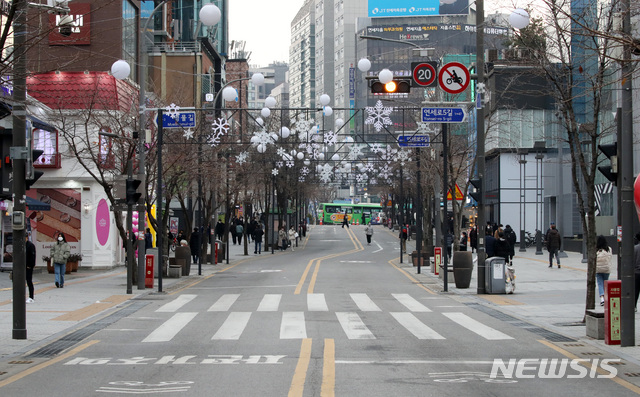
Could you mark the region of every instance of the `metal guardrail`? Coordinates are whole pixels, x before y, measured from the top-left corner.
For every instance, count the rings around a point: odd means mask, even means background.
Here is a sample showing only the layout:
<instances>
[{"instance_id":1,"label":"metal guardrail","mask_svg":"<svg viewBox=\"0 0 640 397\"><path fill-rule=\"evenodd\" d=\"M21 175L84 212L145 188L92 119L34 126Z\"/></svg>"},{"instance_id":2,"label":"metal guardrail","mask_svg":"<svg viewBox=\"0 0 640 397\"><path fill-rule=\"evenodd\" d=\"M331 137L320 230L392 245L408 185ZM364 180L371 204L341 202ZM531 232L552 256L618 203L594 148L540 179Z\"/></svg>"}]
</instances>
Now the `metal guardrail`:
<instances>
[{"instance_id":1,"label":"metal guardrail","mask_svg":"<svg viewBox=\"0 0 640 397\"><path fill-rule=\"evenodd\" d=\"M193 41L185 42L180 41L176 42L172 42L160 43L155 44L150 48L150 52L154 53L161 52L197 52L201 51L201 43L197 41Z\"/></svg>"}]
</instances>

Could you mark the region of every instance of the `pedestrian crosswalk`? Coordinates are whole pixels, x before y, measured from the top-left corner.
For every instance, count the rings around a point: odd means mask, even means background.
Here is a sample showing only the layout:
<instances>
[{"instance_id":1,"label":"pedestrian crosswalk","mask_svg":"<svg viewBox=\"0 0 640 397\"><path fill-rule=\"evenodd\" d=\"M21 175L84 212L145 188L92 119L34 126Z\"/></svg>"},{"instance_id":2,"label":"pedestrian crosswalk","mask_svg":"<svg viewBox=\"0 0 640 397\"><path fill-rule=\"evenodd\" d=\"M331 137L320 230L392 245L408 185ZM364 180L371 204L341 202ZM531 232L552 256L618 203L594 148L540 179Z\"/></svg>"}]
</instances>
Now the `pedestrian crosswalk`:
<instances>
[{"instance_id":1,"label":"pedestrian crosswalk","mask_svg":"<svg viewBox=\"0 0 640 397\"><path fill-rule=\"evenodd\" d=\"M323 316L323 322L329 315L336 320L347 339L354 340L372 340L384 337L381 324L392 324L393 331L399 326L419 340L445 340L454 326L455 332L468 332L486 340L509 340L514 338L506 333L495 329L462 312L435 312L410 294L396 293L381 297L376 295L377 303L367 293L351 293L347 295L353 304L338 299L340 307L332 315L325 293L306 294L306 303L296 301L294 306L288 301L283 306L283 294L266 294L257 297L254 295L241 299L241 294L222 294L209 306L210 302L199 302L197 294L183 294L158 308L155 312L173 314L142 340L143 343L169 342L198 316L207 315L215 315L221 322L216 330L212 330L211 340L240 340L248 327L253 323L255 327L263 328L263 317L253 320L257 316L276 316L280 324L278 338L282 340L303 339L308 337L307 325L316 316ZM381 307L390 308L386 313ZM298 310L288 310L295 306Z\"/></svg>"}]
</instances>

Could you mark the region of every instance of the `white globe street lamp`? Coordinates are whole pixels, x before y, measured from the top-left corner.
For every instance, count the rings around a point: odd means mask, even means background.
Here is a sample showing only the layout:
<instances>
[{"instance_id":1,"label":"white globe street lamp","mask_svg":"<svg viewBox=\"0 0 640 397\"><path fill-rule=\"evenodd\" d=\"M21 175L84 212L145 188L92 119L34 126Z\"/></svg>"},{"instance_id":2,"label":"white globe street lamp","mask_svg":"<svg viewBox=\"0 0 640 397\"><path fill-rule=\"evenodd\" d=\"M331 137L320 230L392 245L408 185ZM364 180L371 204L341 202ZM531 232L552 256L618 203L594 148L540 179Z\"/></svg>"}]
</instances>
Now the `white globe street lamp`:
<instances>
[{"instance_id":1,"label":"white globe street lamp","mask_svg":"<svg viewBox=\"0 0 640 397\"><path fill-rule=\"evenodd\" d=\"M266 107L261 110L261 116L265 118L269 117L271 114L271 110L267 107Z\"/></svg>"},{"instance_id":2,"label":"white globe street lamp","mask_svg":"<svg viewBox=\"0 0 640 397\"><path fill-rule=\"evenodd\" d=\"M385 68L386 69L383 69L379 72L378 77L379 81L383 84L387 84L393 80L393 74L390 70Z\"/></svg>"},{"instance_id":3,"label":"white globe street lamp","mask_svg":"<svg viewBox=\"0 0 640 397\"><path fill-rule=\"evenodd\" d=\"M262 85L264 82L265 78L263 74L261 73L254 73L251 78L252 83L255 85Z\"/></svg>"},{"instance_id":4,"label":"white globe street lamp","mask_svg":"<svg viewBox=\"0 0 640 397\"><path fill-rule=\"evenodd\" d=\"M528 13L525 9L518 8L511 13L509 17L509 22L514 28L521 29L525 28L529 24L530 18Z\"/></svg>"},{"instance_id":5,"label":"white globe street lamp","mask_svg":"<svg viewBox=\"0 0 640 397\"><path fill-rule=\"evenodd\" d=\"M236 101L238 100L238 96L237 92L235 88L230 86L228 86L223 89L222 94L224 100L227 101Z\"/></svg>"},{"instance_id":6,"label":"white globe street lamp","mask_svg":"<svg viewBox=\"0 0 640 397\"><path fill-rule=\"evenodd\" d=\"M329 104L330 102L330 96L326 94L322 94L319 99L322 106L325 106Z\"/></svg>"},{"instance_id":7,"label":"white globe street lamp","mask_svg":"<svg viewBox=\"0 0 640 397\"><path fill-rule=\"evenodd\" d=\"M116 79L121 80L126 79L130 74L131 70L130 66L126 61L122 60L118 60L112 64L111 69L111 73Z\"/></svg>"},{"instance_id":8,"label":"white globe street lamp","mask_svg":"<svg viewBox=\"0 0 640 397\"><path fill-rule=\"evenodd\" d=\"M371 63L367 58L363 58L359 60L357 66L359 70L363 72L367 72L371 67Z\"/></svg>"},{"instance_id":9,"label":"white globe street lamp","mask_svg":"<svg viewBox=\"0 0 640 397\"><path fill-rule=\"evenodd\" d=\"M323 111L324 116L331 116L333 113L333 109L329 106L324 106Z\"/></svg>"},{"instance_id":10,"label":"white globe street lamp","mask_svg":"<svg viewBox=\"0 0 640 397\"><path fill-rule=\"evenodd\" d=\"M221 17L221 11L216 5L212 4L207 4L200 9L199 14L200 19L205 26L211 26L216 25L220 21Z\"/></svg>"},{"instance_id":11,"label":"white globe street lamp","mask_svg":"<svg viewBox=\"0 0 640 397\"><path fill-rule=\"evenodd\" d=\"M280 136L284 139L285 139L290 136L290 132L289 128L285 127L282 127L280 132Z\"/></svg>"},{"instance_id":12,"label":"white globe street lamp","mask_svg":"<svg viewBox=\"0 0 640 397\"><path fill-rule=\"evenodd\" d=\"M275 98L271 96L270 96L265 99L265 107L270 108L272 108L276 106L277 104L277 102Z\"/></svg>"}]
</instances>

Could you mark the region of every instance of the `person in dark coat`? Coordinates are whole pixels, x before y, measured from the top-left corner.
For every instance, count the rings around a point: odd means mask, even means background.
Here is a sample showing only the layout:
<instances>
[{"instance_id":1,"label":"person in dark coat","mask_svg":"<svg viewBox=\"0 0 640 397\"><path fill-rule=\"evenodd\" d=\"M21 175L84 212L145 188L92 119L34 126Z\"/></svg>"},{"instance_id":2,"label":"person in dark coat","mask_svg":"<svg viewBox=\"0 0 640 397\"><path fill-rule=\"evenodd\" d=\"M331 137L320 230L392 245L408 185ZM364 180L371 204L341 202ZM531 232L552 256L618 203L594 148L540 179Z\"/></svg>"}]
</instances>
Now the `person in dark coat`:
<instances>
[{"instance_id":1,"label":"person in dark coat","mask_svg":"<svg viewBox=\"0 0 640 397\"><path fill-rule=\"evenodd\" d=\"M498 237L495 243L495 257L501 257L505 259L505 263L509 263L509 259L511 250L509 243L504 236L504 232L499 232Z\"/></svg>"},{"instance_id":2,"label":"person in dark coat","mask_svg":"<svg viewBox=\"0 0 640 397\"><path fill-rule=\"evenodd\" d=\"M346 224L347 228L349 228L349 222L347 213L345 212L344 216L343 218L342 227L343 229Z\"/></svg>"},{"instance_id":3,"label":"person in dark coat","mask_svg":"<svg viewBox=\"0 0 640 397\"><path fill-rule=\"evenodd\" d=\"M153 248L153 238L151 233L150 228L146 228L145 235L145 250L147 250L151 248Z\"/></svg>"},{"instance_id":4,"label":"person in dark coat","mask_svg":"<svg viewBox=\"0 0 640 397\"><path fill-rule=\"evenodd\" d=\"M506 225L506 226L504 230L504 235L505 239L509 242L510 246L510 254L509 259L510 259L508 263L512 264L513 258L515 255L515 244L516 246L517 237L515 231L512 229L510 225Z\"/></svg>"},{"instance_id":5,"label":"person in dark coat","mask_svg":"<svg viewBox=\"0 0 640 397\"><path fill-rule=\"evenodd\" d=\"M467 251L468 237L466 232L462 232L462 235L460 239L459 246L460 251Z\"/></svg>"},{"instance_id":6,"label":"person in dark coat","mask_svg":"<svg viewBox=\"0 0 640 397\"><path fill-rule=\"evenodd\" d=\"M560 261L558 253L561 247L562 242L562 238L554 223L552 223L550 228L546 236L546 243L547 249L549 253L549 268L553 267L553 258L555 255L558 267L561 268Z\"/></svg>"},{"instance_id":7,"label":"person in dark coat","mask_svg":"<svg viewBox=\"0 0 640 397\"><path fill-rule=\"evenodd\" d=\"M493 236L492 233L492 229L488 228L486 230L485 243L485 247L486 257L489 258L495 256L495 250L496 240Z\"/></svg>"},{"instance_id":8,"label":"person in dark coat","mask_svg":"<svg viewBox=\"0 0 640 397\"><path fill-rule=\"evenodd\" d=\"M200 254L201 243L200 234L198 228L194 228L189 241L190 249L192 257L192 263L197 264L199 260Z\"/></svg>"},{"instance_id":9,"label":"person in dark coat","mask_svg":"<svg viewBox=\"0 0 640 397\"><path fill-rule=\"evenodd\" d=\"M28 236L25 236L26 240L25 250L26 252L26 281L28 288L29 293L29 297L26 301L26 303L32 303L34 300L34 287L32 279L33 271L35 267L36 255L36 248L34 244L29 240Z\"/></svg>"},{"instance_id":10,"label":"person in dark coat","mask_svg":"<svg viewBox=\"0 0 640 397\"><path fill-rule=\"evenodd\" d=\"M261 224L258 223L255 227L253 233L253 238L255 245L254 254L261 254L263 236L264 234Z\"/></svg>"},{"instance_id":11,"label":"person in dark coat","mask_svg":"<svg viewBox=\"0 0 640 397\"><path fill-rule=\"evenodd\" d=\"M470 247L471 245L472 251L472 252L476 252L474 251L477 250L478 239L477 238L477 228L478 227L474 226L469 233Z\"/></svg>"},{"instance_id":12,"label":"person in dark coat","mask_svg":"<svg viewBox=\"0 0 640 397\"><path fill-rule=\"evenodd\" d=\"M225 227L224 223L219 220L218 221L215 227L215 231L216 237L217 239L222 241L224 239L223 238Z\"/></svg>"}]
</instances>

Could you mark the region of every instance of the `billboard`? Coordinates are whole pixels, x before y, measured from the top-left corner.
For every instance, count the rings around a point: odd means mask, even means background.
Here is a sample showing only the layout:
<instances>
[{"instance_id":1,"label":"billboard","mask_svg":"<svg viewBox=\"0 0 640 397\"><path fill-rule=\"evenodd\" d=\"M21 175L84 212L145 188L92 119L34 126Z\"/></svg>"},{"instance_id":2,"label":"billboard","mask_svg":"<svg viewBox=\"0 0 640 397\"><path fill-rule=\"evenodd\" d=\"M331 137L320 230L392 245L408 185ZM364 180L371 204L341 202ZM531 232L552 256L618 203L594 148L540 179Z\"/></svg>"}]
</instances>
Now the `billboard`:
<instances>
[{"instance_id":1,"label":"billboard","mask_svg":"<svg viewBox=\"0 0 640 397\"><path fill-rule=\"evenodd\" d=\"M440 0L368 0L368 16L373 18L378 17L395 17L418 16L443 15L462 14L468 14L469 10L469 0Z\"/></svg>"}]
</instances>

